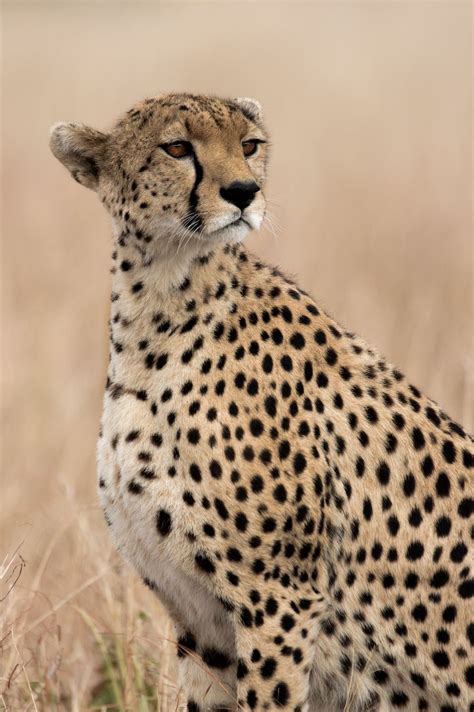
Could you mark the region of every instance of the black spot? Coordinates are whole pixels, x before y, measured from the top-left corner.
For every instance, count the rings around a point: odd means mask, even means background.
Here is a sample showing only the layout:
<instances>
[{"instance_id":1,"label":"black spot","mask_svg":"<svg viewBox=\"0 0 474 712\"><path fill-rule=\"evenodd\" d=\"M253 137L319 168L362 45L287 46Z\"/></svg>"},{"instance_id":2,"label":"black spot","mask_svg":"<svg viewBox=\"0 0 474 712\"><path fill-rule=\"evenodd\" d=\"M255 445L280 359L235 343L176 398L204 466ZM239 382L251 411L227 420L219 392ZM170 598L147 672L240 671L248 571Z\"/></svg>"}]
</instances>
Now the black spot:
<instances>
[{"instance_id":1,"label":"black spot","mask_svg":"<svg viewBox=\"0 0 474 712\"><path fill-rule=\"evenodd\" d=\"M339 665L340 663L340 668L342 672L345 676L349 675L352 667L350 658L346 655L344 655L340 658Z\"/></svg>"},{"instance_id":2,"label":"black spot","mask_svg":"<svg viewBox=\"0 0 474 712\"><path fill-rule=\"evenodd\" d=\"M184 502L189 506L194 506L195 502L195 500L191 492L187 491L185 491L182 497Z\"/></svg>"},{"instance_id":3,"label":"black spot","mask_svg":"<svg viewBox=\"0 0 474 712\"><path fill-rule=\"evenodd\" d=\"M305 340L303 336L300 332L294 332L290 338L290 343L296 350L300 350L304 348L305 344Z\"/></svg>"},{"instance_id":4,"label":"black spot","mask_svg":"<svg viewBox=\"0 0 474 712\"><path fill-rule=\"evenodd\" d=\"M404 494L408 497L412 495L415 491L416 486L416 482L414 477L412 473L408 473L405 477L403 482L403 486Z\"/></svg>"},{"instance_id":5,"label":"black spot","mask_svg":"<svg viewBox=\"0 0 474 712\"><path fill-rule=\"evenodd\" d=\"M393 422L395 426L398 430L402 430L403 429L405 425L405 421L404 417L400 414L398 413L394 413L392 417Z\"/></svg>"},{"instance_id":6,"label":"black spot","mask_svg":"<svg viewBox=\"0 0 474 712\"><path fill-rule=\"evenodd\" d=\"M293 461L293 466L294 470L297 475L301 474L306 468L307 463L304 455L300 452L295 454Z\"/></svg>"},{"instance_id":7,"label":"black spot","mask_svg":"<svg viewBox=\"0 0 474 712\"><path fill-rule=\"evenodd\" d=\"M215 460L212 460L209 465L209 469L211 476L215 479L220 479L222 475L222 468L219 462Z\"/></svg>"},{"instance_id":8,"label":"black spot","mask_svg":"<svg viewBox=\"0 0 474 712\"><path fill-rule=\"evenodd\" d=\"M421 689L425 689L426 687L426 683L425 679L422 675L415 673L411 673L410 676L411 680Z\"/></svg>"},{"instance_id":9,"label":"black spot","mask_svg":"<svg viewBox=\"0 0 474 712\"><path fill-rule=\"evenodd\" d=\"M456 619L457 615L457 611L455 607L455 606L450 605L445 608L443 612L443 621L448 624L453 623Z\"/></svg>"},{"instance_id":10,"label":"black spot","mask_svg":"<svg viewBox=\"0 0 474 712\"><path fill-rule=\"evenodd\" d=\"M273 395L272 397L271 395L265 399L264 404L265 409L267 413L270 417L275 417L276 413L276 400Z\"/></svg>"},{"instance_id":11,"label":"black spot","mask_svg":"<svg viewBox=\"0 0 474 712\"><path fill-rule=\"evenodd\" d=\"M229 514L227 509L225 505L222 500L221 500L217 498L214 501L214 505L218 514L222 520L226 521L229 517Z\"/></svg>"},{"instance_id":12,"label":"black spot","mask_svg":"<svg viewBox=\"0 0 474 712\"><path fill-rule=\"evenodd\" d=\"M461 598L465 599L469 599L474 597L474 579L467 579L461 583L461 584L458 588L458 592Z\"/></svg>"},{"instance_id":13,"label":"black spot","mask_svg":"<svg viewBox=\"0 0 474 712\"><path fill-rule=\"evenodd\" d=\"M238 549L234 547L230 547L227 551L227 559L230 561L235 562L239 562L242 560L242 556Z\"/></svg>"},{"instance_id":14,"label":"black spot","mask_svg":"<svg viewBox=\"0 0 474 712\"><path fill-rule=\"evenodd\" d=\"M423 544L419 541L413 541L407 548L406 554L406 558L410 561L414 561L419 559L423 557L424 552L424 548Z\"/></svg>"},{"instance_id":15,"label":"black spot","mask_svg":"<svg viewBox=\"0 0 474 712\"><path fill-rule=\"evenodd\" d=\"M451 521L447 516L443 516L438 518L435 524L435 528L437 536L441 538L448 536L451 530Z\"/></svg>"},{"instance_id":16,"label":"black spot","mask_svg":"<svg viewBox=\"0 0 474 712\"><path fill-rule=\"evenodd\" d=\"M372 517L373 513L373 509L371 501L368 497L364 499L363 508L363 512L364 518L368 521L370 521Z\"/></svg>"},{"instance_id":17,"label":"black spot","mask_svg":"<svg viewBox=\"0 0 474 712\"><path fill-rule=\"evenodd\" d=\"M320 329L315 332L314 337L315 341L320 345L322 345L326 344L327 340L325 332Z\"/></svg>"},{"instance_id":18,"label":"black spot","mask_svg":"<svg viewBox=\"0 0 474 712\"><path fill-rule=\"evenodd\" d=\"M260 475L256 475L252 477L251 482L251 488L254 493L260 493L264 488L264 483L262 478Z\"/></svg>"},{"instance_id":19,"label":"black spot","mask_svg":"<svg viewBox=\"0 0 474 712\"><path fill-rule=\"evenodd\" d=\"M433 661L438 668L445 669L449 667L449 658L446 652L442 651L443 650L438 650L433 653L432 657Z\"/></svg>"},{"instance_id":20,"label":"black spot","mask_svg":"<svg viewBox=\"0 0 474 712\"><path fill-rule=\"evenodd\" d=\"M168 359L168 354L165 353L158 356L156 362L155 366L157 370L164 368L167 363Z\"/></svg>"},{"instance_id":21,"label":"black spot","mask_svg":"<svg viewBox=\"0 0 474 712\"><path fill-rule=\"evenodd\" d=\"M468 552L466 545L462 542L460 542L451 549L450 556L451 560L455 563L461 563L464 559Z\"/></svg>"},{"instance_id":22,"label":"black spot","mask_svg":"<svg viewBox=\"0 0 474 712\"><path fill-rule=\"evenodd\" d=\"M445 569L438 569L432 577L430 581L430 585L434 588L442 588L448 583L449 579L449 572Z\"/></svg>"},{"instance_id":23,"label":"black spot","mask_svg":"<svg viewBox=\"0 0 474 712\"><path fill-rule=\"evenodd\" d=\"M390 454L394 452L396 450L398 442L397 439L393 433L388 433L386 437L385 446L387 453Z\"/></svg>"},{"instance_id":24,"label":"black spot","mask_svg":"<svg viewBox=\"0 0 474 712\"><path fill-rule=\"evenodd\" d=\"M238 680L242 679L248 675L249 671L248 667L247 666L243 660L239 659L237 666L236 676Z\"/></svg>"},{"instance_id":25,"label":"black spot","mask_svg":"<svg viewBox=\"0 0 474 712\"><path fill-rule=\"evenodd\" d=\"M255 418L250 421L249 428L250 426L250 431L254 437L258 437L263 433L264 429L263 422L259 419Z\"/></svg>"},{"instance_id":26,"label":"black spot","mask_svg":"<svg viewBox=\"0 0 474 712\"><path fill-rule=\"evenodd\" d=\"M202 652L201 656L204 663L209 667L218 669L223 670L227 668L231 665L231 661L229 657L224 653L220 651L215 648L205 648Z\"/></svg>"},{"instance_id":27,"label":"black spot","mask_svg":"<svg viewBox=\"0 0 474 712\"><path fill-rule=\"evenodd\" d=\"M336 351L332 348L328 348L326 352L326 354L325 359L328 364L328 365L332 366L336 364L338 359L338 357Z\"/></svg>"},{"instance_id":28,"label":"black spot","mask_svg":"<svg viewBox=\"0 0 474 712\"><path fill-rule=\"evenodd\" d=\"M470 687L474 687L474 665L467 667L465 673L465 677L466 681Z\"/></svg>"},{"instance_id":29,"label":"black spot","mask_svg":"<svg viewBox=\"0 0 474 712\"><path fill-rule=\"evenodd\" d=\"M326 388L328 385L329 381L327 376L323 372L319 372L317 376L316 380L318 387L322 388Z\"/></svg>"},{"instance_id":30,"label":"black spot","mask_svg":"<svg viewBox=\"0 0 474 712\"><path fill-rule=\"evenodd\" d=\"M195 562L198 567L199 568L206 573L211 574L215 573L215 567L212 561L204 554L198 553L195 557Z\"/></svg>"},{"instance_id":31,"label":"black spot","mask_svg":"<svg viewBox=\"0 0 474 712\"><path fill-rule=\"evenodd\" d=\"M276 520L270 517L268 517L263 521L262 528L263 532L268 533L273 532L276 528Z\"/></svg>"},{"instance_id":32,"label":"black spot","mask_svg":"<svg viewBox=\"0 0 474 712\"><path fill-rule=\"evenodd\" d=\"M365 469L365 463L363 459L359 456L357 459L356 464L356 473L358 477L362 477L364 475Z\"/></svg>"},{"instance_id":33,"label":"black spot","mask_svg":"<svg viewBox=\"0 0 474 712\"><path fill-rule=\"evenodd\" d=\"M277 664L275 659L271 657L265 659L260 669L260 673L263 679L267 679L272 678L274 674L277 667Z\"/></svg>"},{"instance_id":34,"label":"black spot","mask_svg":"<svg viewBox=\"0 0 474 712\"><path fill-rule=\"evenodd\" d=\"M380 483L385 486L389 483L390 475L390 469L388 465L384 460L378 465L377 472L377 477Z\"/></svg>"},{"instance_id":35,"label":"black spot","mask_svg":"<svg viewBox=\"0 0 474 712\"><path fill-rule=\"evenodd\" d=\"M199 443L200 439L200 433L198 429L197 428L193 428L189 430L187 434L187 438L190 444L196 445Z\"/></svg>"},{"instance_id":36,"label":"black spot","mask_svg":"<svg viewBox=\"0 0 474 712\"><path fill-rule=\"evenodd\" d=\"M469 469L473 468L474 464L474 456L472 453L465 449L463 449L463 465L468 469Z\"/></svg>"},{"instance_id":37,"label":"black spot","mask_svg":"<svg viewBox=\"0 0 474 712\"><path fill-rule=\"evenodd\" d=\"M191 651L191 652L196 650L196 641L193 635L189 632L179 638L177 642L178 644L178 650L177 655L181 658L185 656Z\"/></svg>"},{"instance_id":38,"label":"black spot","mask_svg":"<svg viewBox=\"0 0 474 712\"><path fill-rule=\"evenodd\" d=\"M389 531L392 536L396 536L399 530L400 526L398 518L394 515L393 515L388 518L387 524Z\"/></svg>"},{"instance_id":39,"label":"black spot","mask_svg":"<svg viewBox=\"0 0 474 712\"><path fill-rule=\"evenodd\" d=\"M267 600L265 607L265 610L268 615L272 616L276 614L278 610L278 604L277 602L274 598L270 597Z\"/></svg>"},{"instance_id":40,"label":"black spot","mask_svg":"<svg viewBox=\"0 0 474 712\"><path fill-rule=\"evenodd\" d=\"M434 468L434 464L432 459L430 455L427 455L423 460L421 464L421 468L423 473L425 477L429 477L433 472Z\"/></svg>"},{"instance_id":41,"label":"black spot","mask_svg":"<svg viewBox=\"0 0 474 712\"><path fill-rule=\"evenodd\" d=\"M448 497L450 493L450 480L445 472L440 472L436 484L436 492L439 497Z\"/></svg>"},{"instance_id":42,"label":"black spot","mask_svg":"<svg viewBox=\"0 0 474 712\"><path fill-rule=\"evenodd\" d=\"M410 525L415 528L420 526L421 523L423 519L420 509L416 507L411 510L408 520Z\"/></svg>"},{"instance_id":43,"label":"black spot","mask_svg":"<svg viewBox=\"0 0 474 712\"><path fill-rule=\"evenodd\" d=\"M251 689L248 690L247 695L247 703L251 710L256 708L258 702L258 698L257 694L255 690L251 688Z\"/></svg>"},{"instance_id":44,"label":"black spot","mask_svg":"<svg viewBox=\"0 0 474 712\"><path fill-rule=\"evenodd\" d=\"M446 691L449 696L458 697L460 696L461 692L459 686L455 683L451 683L446 686ZM452 707L453 711L454 712L454 707L453 709Z\"/></svg>"},{"instance_id":45,"label":"black spot","mask_svg":"<svg viewBox=\"0 0 474 712\"><path fill-rule=\"evenodd\" d=\"M142 485L141 485L134 480L130 480L128 484L128 491L132 494L140 494L142 493L143 489Z\"/></svg>"},{"instance_id":46,"label":"black spot","mask_svg":"<svg viewBox=\"0 0 474 712\"><path fill-rule=\"evenodd\" d=\"M456 450L453 442L449 440L445 440L442 447L442 453L445 460L450 464L454 462L456 458Z\"/></svg>"},{"instance_id":47,"label":"black spot","mask_svg":"<svg viewBox=\"0 0 474 712\"><path fill-rule=\"evenodd\" d=\"M396 707L405 707L409 700L408 696L404 692L400 691L393 691L391 698L391 703Z\"/></svg>"},{"instance_id":48,"label":"black spot","mask_svg":"<svg viewBox=\"0 0 474 712\"><path fill-rule=\"evenodd\" d=\"M268 374L272 372L273 368L273 361L272 357L268 354L266 354L263 359L262 362L262 367L264 372Z\"/></svg>"},{"instance_id":49,"label":"black spot","mask_svg":"<svg viewBox=\"0 0 474 712\"><path fill-rule=\"evenodd\" d=\"M247 393L252 396L257 395L259 390L259 386L258 383L256 379L251 379L248 384L247 387Z\"/></svg>"},{"instance_id":50,"label":"black spot","mask_svg":"<svg viewBox=\"0 0 474 712\"><path fill-rule=\"evenodd\" d=\"M381 669L380 670L376 670L373 674L373 678L375 682L382 685L386 683L389 677L387 672L385 670Z\"/></svg>"},{"instance_id":51,"label":"black spot","mask_svg":"<svg viewBox=\"0 0 474 712\"><path fill-rule=\"evenodd\" d=\"M458 507L458 512L459 516L466 519L470 517L474 511L474 498L465 498L461 500L461 501Z\"/></svg>"},{"instance_id":52,"label":"black spot","mask_svg":"<svg viewBox=\"0 0 474 712\"><path fill-rule=\"evenodd\" d=\"M151 435L150 440L152 444L156 447L160 447L161 446L163 441L162 437L159 433L155 433Z\"/></svg>"},{"instance_id":53,"label":"black spot","mask_svg":"<svg viewBox=\"0 0 474 712\"><path fill-rule=\"evenodd\" d=\"M295 625L295 621L292 615L286 614L282 616L281 621L281 627L287 632L291 630L294 626Z\"/></svg>"},{"instance_id":54,"label":"black spot","mask_svg":"<svg viewBox=\"0 0 474 712\"><path fill-rule=\"evenodd\" d=\"M165 509L160 509L157 514L156 521L156 525L159 532L164 536L168 535L171 531L172 527L172 521L171 516Z\"/></svg>"},{"instance_id":55,"label":"black spot","mask_svg":"<svg viewBox=\"0 0 474 712\"><path fill-rule=\"evenodd\" d=\"M271 335L272 341L273 341L275 345L281 345L281 344L283 340L283 335L280 329L276 328L272 330Z\"/></svg>"},{"instance_id":56,"label":"black spot","mask_svg":"<svg viewBox=\"0 0 474 712\"><path fill-rule=\"evenodd\" d=\"M365 410L366 417L369 422L373 424L378 422L378 415L375 409L371 406L367 406Z\"/></svg>"},{"instance_id":57,"label":"black spot","mask_svg":"<svg viewBox=\"0 0 474 712\"><path fill-rule=\"evenodd\" d=\"M415 427L412 431L412 435L413 445L415 449L415 450L419 450L423 448L425 445L425 439L423 434L421 430L417 427Z\"/></svg>"},{"instance_id":58,"label":"black spot","mask_svg":"<svg viewBox=\"0 0 474 712\"><path fill-rule=\"evenodd\" d=\"M192 316L181 328L181 333L183 334L188 332L192 330L197 323L198 321L198 317L196 316Z\"/></svg>"},{"instance_id":59,"label":"black spot","mask_svg":"<svg viewBox=\"0 0 474 712\"><path fill-rule=\"evenodd\" d=\"M418 604L413 608L412 612L412 616L415 621L419 623L421 623L425 621L427 617L428 613L426 607L422 604Z\"/></svg>"},{"instance_id":60,"label":"black spot","mask_svg":"<svg viewBox=\"0 0 474 712\"><path fill-rule=\"evenodd\" d=\"M253 619L251 611L246 607L244 605L241 609L240 618L241 623L246 627L250 628L252 625Z\"/></svg>"},{"instance_id":61,"label":"black spot","mask_svg":"<svg viewBox=\"0 0 474 712\"><path fill-rule=\"evenodd\" d=\"M287 684L284 682L279 682L275 687L272 694L273 700L278 707L282 707L287 705L289 698L289 690Z\"/></svg>"},{"instance_id":62,"label":"black spot","mask_svg":"<svg viewBox=\"0 0 474 712\"><path fill-rule=\"evenodd\" d=\"M242 532L245 532L247 528L248 524L248 520L246 516L243 512L239 512L236 516L235 519L235 525L238 530Z\"/></svg>"}]
</instances>

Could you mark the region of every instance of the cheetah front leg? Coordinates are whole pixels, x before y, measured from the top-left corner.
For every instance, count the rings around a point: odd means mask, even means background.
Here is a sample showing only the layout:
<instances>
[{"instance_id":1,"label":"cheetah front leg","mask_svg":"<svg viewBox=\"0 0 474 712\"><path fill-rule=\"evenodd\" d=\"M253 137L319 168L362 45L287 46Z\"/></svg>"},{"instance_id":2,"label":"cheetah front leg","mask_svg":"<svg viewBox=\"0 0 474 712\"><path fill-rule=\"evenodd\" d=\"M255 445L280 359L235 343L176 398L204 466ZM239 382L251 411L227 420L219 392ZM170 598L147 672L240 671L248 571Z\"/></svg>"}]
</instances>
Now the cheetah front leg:
<instances>
[{"instance_id":1,"label":"cheetah front leg","mask_svg":"<svg viewBox=\"0 0 474 712\"><path fill-rule=\"evenodd\" d=\"M219 710L237 710L236 691L236 656L234 623L229 612L220 601L197 580L184 573L181 567L167 562L156 581L144 576L145 583L159 598L174 622L177 646L180 697L185 699L189 712L215 712Z\"/></svg>"},{"instance_id":2,"label":"cheetah front leg","mask_svg":"<svg viewBox=\"0 0 474 712\"><path fill-rule=\"evenodd\" d=\"M307 712L310 687L310 672L313 660L314 650L313 622L310 601L304 600L303 605L309 607L304 610L294 603L290 605L288 601L269 597L264 607L254 614L244 607L241 611L236 631L236 644L238 657L237 670L237 693L239 710L267 711L274 710L286 710L296 712Z\"/></svg>"},{"instance_id":3,"label":"cheetah front leg","mask_svg":"<svg viewBox=\"0 0 474 712\"><path fill-rule=\"evenodd\" d=\"M235 710L237 706L236 699L235 682L236 668L234 648L230 649L225 641L226 635L218 628L208 630L203 637L202 632L198 638L189 630L179 624L175 626L178 645L178 659L179 685L186 698L188 712L216 712L220 710Z\"/></svg>"}]
</instances>

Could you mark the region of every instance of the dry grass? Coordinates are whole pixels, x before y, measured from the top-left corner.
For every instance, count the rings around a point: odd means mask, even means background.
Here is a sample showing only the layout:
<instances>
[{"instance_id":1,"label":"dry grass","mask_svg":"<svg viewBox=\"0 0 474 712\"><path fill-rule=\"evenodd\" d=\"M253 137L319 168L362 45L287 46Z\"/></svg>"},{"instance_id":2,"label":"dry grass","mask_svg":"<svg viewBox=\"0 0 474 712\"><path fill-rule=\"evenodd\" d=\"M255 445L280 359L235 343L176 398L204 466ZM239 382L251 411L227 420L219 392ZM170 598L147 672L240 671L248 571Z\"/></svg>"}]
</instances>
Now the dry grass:
<instances>
[{"instance_id":1,"label":"dry grass","mask_svg":"<svg viewBox=\"0 0 474 712\"><path fill-rule=\"evenodd\" d=\"M466 2L354 2L325 4L218 3L3 3L2 162L3 166L2 393L3 424L0 553L1 613L0 700L5 710L175 710L177 703L172 629L160 605L114 554L96 502L94 452L107 354L109 226L94 196L73 183L47 151L47 128L58 119L79 119L102 128L137 98L173 88L259 97L266 108L274 143L269 196L279 230L251 237L252 248L294 274L342 322L364 335L467 427L472 428L472 369L471 76L471 4Z\"/></svg>"},{"instance_id":2,"label":"dry grass","mask_svg":"<svg viewBox=\"0 0 474 712\"><path fill-rule=\"evenodd\" d=\"M131 571L125 571L98 524L96 513L91 511L75 512L64 526L58 528L35 566L31 583L27 579L28 563L23 559L20 548L7 558L0 570L2 617L2 671L0 699L5 710L135 710L142 712L176 710L178 693L175 677L175 645L171 624L154 597L149 594ZM46 572L56 565L59 556L64 578L59 587L64 592L62 597L50 593L51 587ZM80 564L78 571L74 560Z\"/></svg>"}]
</instances>

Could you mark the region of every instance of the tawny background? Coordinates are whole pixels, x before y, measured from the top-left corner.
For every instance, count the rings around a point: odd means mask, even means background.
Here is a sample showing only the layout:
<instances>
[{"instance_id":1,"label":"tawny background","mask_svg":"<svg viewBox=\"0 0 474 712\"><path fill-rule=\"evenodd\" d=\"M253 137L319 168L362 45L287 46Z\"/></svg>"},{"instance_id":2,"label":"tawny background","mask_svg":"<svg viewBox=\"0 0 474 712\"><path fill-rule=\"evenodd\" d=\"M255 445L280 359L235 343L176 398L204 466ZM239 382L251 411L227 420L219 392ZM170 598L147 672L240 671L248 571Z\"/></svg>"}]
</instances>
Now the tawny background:
<instances>
[{"instance_id":1,"label":"tawny background","mask_svg":"<svg viewBox=\"0 0 474 712\"><path fill-rule=\"evenodd\" d=\"M0 687L7 710L26 694L25 706L41 705L40 692L25 693L26 678L59 691L58 709L89 709L91 688L100 677L98 655L92 632L77 607L94 618L100 632L142 639L158 660L160 695L174 699L174 670L165 639L172 631L160 608L132 574L117 565L96 503L94 451L106 365L110 238L109 219L93 194L75 183L48 151L48 128L57 120L79 120L104 130L137 99L170 90L254 96L263 104L273 143L268 194L277 237L265 230L247 240L254 252L292 274L344 325L364 336L463 425L472 429L472 68L472 5L466 1L297 3L256 2L183 3L113 2L3 3L2 161L3 165L2 344L3 415L0 556L14 556L1 590L22 555L27 564L16 586L1 605L7 607L5 633L10 654L0 674ZM145 628L135 617L142 606L154 617ZM134 690L124 689L125 709L134 709Z\"/></svg>"}]
</instances>

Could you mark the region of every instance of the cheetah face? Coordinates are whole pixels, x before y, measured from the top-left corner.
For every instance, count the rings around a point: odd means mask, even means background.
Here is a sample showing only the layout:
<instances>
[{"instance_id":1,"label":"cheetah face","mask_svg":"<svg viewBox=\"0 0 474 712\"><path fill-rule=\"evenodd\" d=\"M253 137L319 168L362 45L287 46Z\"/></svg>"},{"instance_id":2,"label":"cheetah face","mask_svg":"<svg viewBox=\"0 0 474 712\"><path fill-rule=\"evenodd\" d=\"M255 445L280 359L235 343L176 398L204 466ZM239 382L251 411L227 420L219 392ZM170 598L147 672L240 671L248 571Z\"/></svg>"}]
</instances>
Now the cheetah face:
<instances>
[{"instance_id":1,"label":"cheetah face","mask_svg":"<svg viewBox=\"0 0 474 712\"><path fill-rule=\"evenodd\" d=\"M56 124L51 133L51 148L56 157L66 166L77 181L95 190L113 218L119 237L137 241L137 246L148 253L154 249L158 255L196 240L211 244L218 240L241 241L250 229L259 229L264 216L265 204L263 193L267 154L267 136L262 123L260 105L252 99L217 99L213 97L171 94L144 101L132 108L108 134L75 124Z\"/></svg>"}]
</instances>

